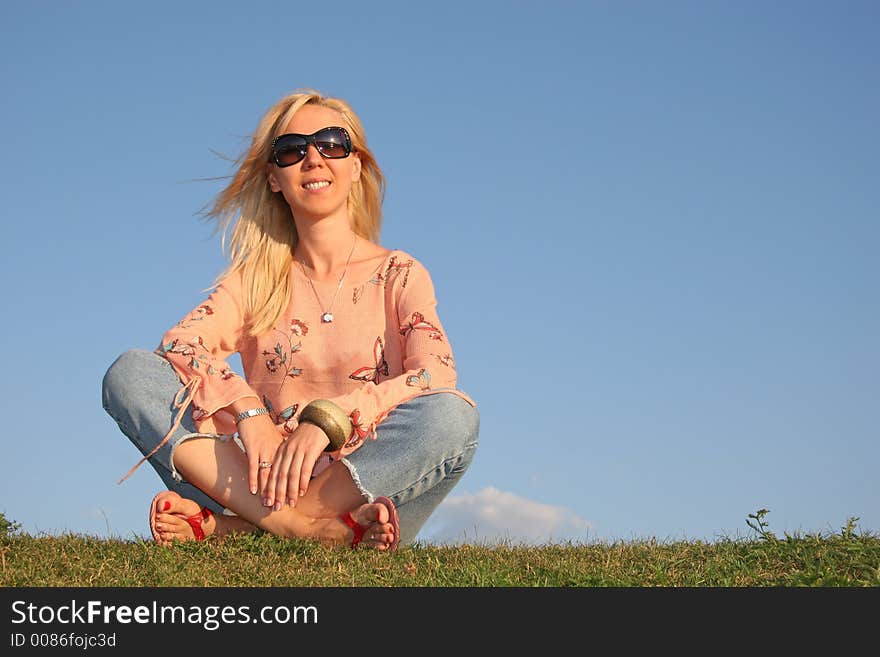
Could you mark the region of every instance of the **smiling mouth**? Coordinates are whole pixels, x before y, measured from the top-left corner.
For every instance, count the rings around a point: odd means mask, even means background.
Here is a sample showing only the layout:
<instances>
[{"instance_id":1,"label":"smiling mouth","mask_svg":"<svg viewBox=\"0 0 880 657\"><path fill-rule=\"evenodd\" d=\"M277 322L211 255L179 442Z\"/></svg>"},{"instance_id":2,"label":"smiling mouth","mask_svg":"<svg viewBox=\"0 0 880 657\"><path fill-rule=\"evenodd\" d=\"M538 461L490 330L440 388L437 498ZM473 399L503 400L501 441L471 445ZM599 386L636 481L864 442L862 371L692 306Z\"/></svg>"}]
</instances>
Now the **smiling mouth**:
<instances>
[{"instance_id":1,"label":"smiling mouth","mask_svg":"<svg viewBox=\"0 0 880 657\"><path fill-rule=\"evenodd\" d=\"M307 190L313 191L327 187L331 184L329 181L316 181L303 184L302 187Z\"/></svg>"}]
</instances>

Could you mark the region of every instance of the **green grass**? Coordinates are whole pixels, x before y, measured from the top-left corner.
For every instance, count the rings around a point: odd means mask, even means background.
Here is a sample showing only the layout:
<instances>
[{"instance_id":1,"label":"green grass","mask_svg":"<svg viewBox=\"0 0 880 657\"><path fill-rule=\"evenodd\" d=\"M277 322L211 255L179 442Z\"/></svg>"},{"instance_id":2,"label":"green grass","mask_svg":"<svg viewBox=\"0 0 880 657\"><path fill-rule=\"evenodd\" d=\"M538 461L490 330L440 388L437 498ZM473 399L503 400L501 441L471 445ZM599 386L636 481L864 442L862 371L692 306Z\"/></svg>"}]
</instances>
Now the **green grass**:
<instances>
[{"instance_id":1,"label":"green grass","mask_svg":"<svg viewBox=\"0 0 880 657\"><path fill-rule=\"evenodd\" d=\"M756 534L751 539L721 539L711 543L696 541L659 542L655 540L582 544L550 544L536 547L463 545L459 546L414 545L392 554L327 547L312 542L284 540L270 535L237 535L218 540L161 547L149 541L106 539L72 534L36 537L26 534L0 514L0 587L100 587L183 586L436 587L785 587L806 586L871 587L880 585L880 537L856 530L854 517L837 533L776 536L768 529L763 508L747 521Z\"/></svg>"}]
</instances>

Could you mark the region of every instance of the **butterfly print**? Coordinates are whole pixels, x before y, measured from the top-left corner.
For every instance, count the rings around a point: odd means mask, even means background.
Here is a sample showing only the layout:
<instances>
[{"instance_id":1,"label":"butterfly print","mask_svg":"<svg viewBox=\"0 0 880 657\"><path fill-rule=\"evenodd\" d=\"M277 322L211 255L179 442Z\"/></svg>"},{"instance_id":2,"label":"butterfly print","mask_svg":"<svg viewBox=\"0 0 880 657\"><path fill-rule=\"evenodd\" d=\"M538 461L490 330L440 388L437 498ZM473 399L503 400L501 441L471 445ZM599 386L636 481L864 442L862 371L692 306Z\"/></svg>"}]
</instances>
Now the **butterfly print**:
<instances>
[{"instance_id":1,"label":"butterfly print","mask_svg":"<svg viewBox=\"0 0 880 657\"><path fill-rule=\"evenodd\" d=\"M405 288L408 280L409 274L413 265L413 260L409 260L405 263L397 263L397 255L391 257L384 273L381 277L384 281L386 285L394 278L403 273L404 275L403 281L400 287Z\"/></svg>"},{"instance_id":2,"label":"butterfly print","mask_svg":"<svg viewBox=\"0 0 880 657\"><path fill-rule=\"evenodd\" d=\"M455 369L454 361L451 354L442 355L434 354L434 355L440 363L448 367Z\"/></svg>"},{"instance_id":3,"label":"butterfly print","mask_svg":"<svg viewBox=\"0 0 880 657\"><path fill-rule=\"evenodd\" d=\"M276 426L281 425L284 432L289 435L293 432L298 424L294 417L299 407L298 403L287 407L279 413L276 414L270 400L264 395L262 398L264 405L267 409L273 421Z\"/></svg>"},{"instance_id":4,"label":"butterfly print","mask_svg":"<svg viewBox=\"0 0 880 657\"><path fill-rule=\"evenodd\" d=\"M349 375L349 379L364 381L369 381L378 385L379 375L389 376L389 365L385 359L384 350L384 346L380 335L374 343L373 352L375 365L362 367L356 370Z\"/></svg>"},{"instance_id":5,"label":"butterfly print","mask_svg":"<svg viewBox=\"0 0 880 657\"><path fill-rule=\"evenodd\" d=\"M418 312L413 312L410 322L400 327L400 334L406 337L411 331L420 330L428 331L428 338L436 340L443 340L442 334L438 328L426 320L422 314Z\"/></svg>"},{"instance_id":6,"label":"butterfly print","mask_svg":"<svg viewBox=\"0 0 880 657\"><path fill-rule=\"evenodd\" d=\"M396 254L389 259L385 272L377 271L367 283L374 285L386 285L393 279L402 273L404 274L402 285L405 289L409 274L414 262L410 260L405 263L398 263ZM354 288L352 296L352 303L356 305L363 295L366 285L366 283Z\"/></svg>"},{"instance_id":7,"label":"butterfly print","mask_svg":"<svg viewBox=\"0 0 880 657\"><path fill-rule=\"evenodd\" d=\"M207 357L203 354L196 356L196 349L207 350L201 337L196 335L192 340L186 342L176 339L169 343L161 346L156 352L163 356L167 353L172 353L191 357L189 365L192 369L199 369L198 361L207 362ZM208 374L214 374L213 369L209 363Z\"/></svg>"},{"instance_id":8,"label":"butterfly print","mask_svg":"<svg viewBox=\"0 0 880 657\"><path fill-rule=\"evenodd\" d=\"M179 339L175 339L170 343L163 345L160 349L162 355L169 352L180 354L186 356L194 356L196 348L206 349L203 341L200 336L196 336L188 342L183 342Z\"/></svg>"},{"instance_id":9,"label":"butterfly print","mask_svg":"<svg viewBox=\"0 0 880 657\"><path fill-rule=\"evenodd\" d=\"M207 364L206 373L212 376L218 373L213 366L206 354L208 350L200 336L195 336L189 342L185 342L179 339L175 339L171 342L160 346L155 353L163 356L168 353L178 354L191 357L189 366L194 369L199 369L199 361ZM219 373L222 380L227 380L238 375L229 367L224 365ZM206 353L197 353L197 350L201 350Z\"/></svg>"},{"instance_id":10,"label":"butterfly print","mask_svg":"<svg viewBox=\"0 0 880 657\"><path fill-rule=\"evenodd\" d=\"M351 435L345 445L345 447L351 447L364 440L369 435L370 431L369 426L364 426L359 409L354 409L350 415L350 418L353 430Z\"/></svg>"},{"instance_id":11,"label":"butterfly print","mask_svg":"<svg viewBox=\"0 0 880 657\"><path fill-rule=\"evenodd\" d=\"M419 388L423 390L427 390L430 389L430 374L425 368L421 368L417 374L408 376L406 380L406 385Z\"/></svg>"}]
</instances>

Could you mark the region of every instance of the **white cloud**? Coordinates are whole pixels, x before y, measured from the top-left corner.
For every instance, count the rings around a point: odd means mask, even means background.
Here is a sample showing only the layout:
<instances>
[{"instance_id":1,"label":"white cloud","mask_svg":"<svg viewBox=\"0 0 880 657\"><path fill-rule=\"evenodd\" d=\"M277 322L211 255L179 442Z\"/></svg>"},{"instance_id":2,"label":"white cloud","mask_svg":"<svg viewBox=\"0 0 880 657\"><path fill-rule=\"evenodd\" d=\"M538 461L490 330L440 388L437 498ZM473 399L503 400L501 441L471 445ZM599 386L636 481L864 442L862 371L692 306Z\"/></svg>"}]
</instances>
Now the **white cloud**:
<instances>
[{"instance_id":1,"label":"white cloud","mask_svg":"<svg viewBox=\"0 0 880 657\"><path fill-rule=\"evenodd\" d=\"M483 545L504 543L537 545L570 541L575 542L585 542L591 524L564 507L542 504L492 487L488 487L474 494L452 496L443 501L419 533L418 540L435 544L451 544L466 543Z\"/></svg>"}]
</instances>

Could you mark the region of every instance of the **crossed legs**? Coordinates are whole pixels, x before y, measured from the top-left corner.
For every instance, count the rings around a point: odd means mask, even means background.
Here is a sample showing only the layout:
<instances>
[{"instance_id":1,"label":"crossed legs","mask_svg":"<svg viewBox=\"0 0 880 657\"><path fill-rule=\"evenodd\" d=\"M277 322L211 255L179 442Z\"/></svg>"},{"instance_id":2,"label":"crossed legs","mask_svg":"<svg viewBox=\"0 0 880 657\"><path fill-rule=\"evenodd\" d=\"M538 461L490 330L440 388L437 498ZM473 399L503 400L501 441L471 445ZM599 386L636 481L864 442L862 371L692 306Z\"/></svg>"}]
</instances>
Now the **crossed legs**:
<instances>
[{"instance_id":1,"label":"crossed legs","mask_svg":"<svg viewBox=\"0 0 880 657\"><path fill-rule=\"evenodd\" d=\"M393 543L394 533L387 508L381 504L367 504L352 480L347 468L340 463L334 463L311 480L307 493L297 501L296 507L286 506L277 511L262 505L261 495L251 495L248 489L247 462L244 454L234 443L205 438L192 438L180 443L174 454L174 465L184 478L224 507L234 512L236 516L213 515L203 521L205 535L252 531L258 528L283 537L313 539L329 544L351 544L355 531L340 518L349 511L354 521L366 528L361 543L383 551ZM192 529L184 517L199 513L199 504L170 491L154 498L151 518L155 518L155 532L161 543L192 538Z\"/></svg>"},{"instance_id":2,"label":"crossed legs","mask_svg":"<svg viewBox=\"0 0 880 657\"><path fill-rule=\"evenodd\" d=\"M284 536L293 536L337 543L349 542L354 532L341 516L367 527L361 542L380 548L388 545L387 536L394 505L399 513L401 535L394 537L404 543L412 542L422 525L468 469L477 445L479 415L475 407L455 394L433 394L415 398L396 407L381 424L379 440L369 441L341 462L333 463L311 481L307 494L293 507L286 506L276 512L262 505L261 497L248 491L246 457L236 444L220 436L195 438L198 431L187 412L173 440L162 446L149 462L170 490L154 500L150 526L162 525L158 541L193 538L193 529L185 520L205 506L215 513L201 523L206 534L262 529ZM108 369L103 382L103 407L142 454L150 454L169 429L176 409L172 403L182 384L168 362L156 354L140 349L124 352ZM363 504L367 500L380 500L387 495L392 508L382 504ZM219 515L224 507L238 516Z\"/></svg>"}]
</instances>

